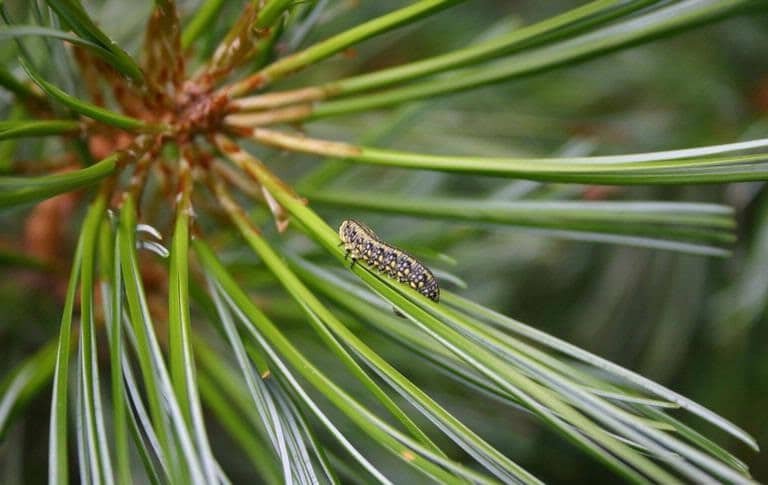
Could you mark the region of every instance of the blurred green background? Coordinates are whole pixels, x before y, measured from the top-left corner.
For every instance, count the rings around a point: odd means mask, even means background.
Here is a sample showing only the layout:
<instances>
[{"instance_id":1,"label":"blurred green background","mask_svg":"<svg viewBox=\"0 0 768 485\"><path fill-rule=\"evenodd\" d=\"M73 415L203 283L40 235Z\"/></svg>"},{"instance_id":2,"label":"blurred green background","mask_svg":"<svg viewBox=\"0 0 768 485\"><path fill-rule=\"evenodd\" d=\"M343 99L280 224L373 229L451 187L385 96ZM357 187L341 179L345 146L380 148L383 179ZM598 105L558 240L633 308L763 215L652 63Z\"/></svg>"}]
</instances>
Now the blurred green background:
<instances>
[{"instance_id":1,"label":"blurred green background","mask_svg":"<svg viewBox=\"0 0 768 485\"><path fill-rule=\"evenodd\" d=\"M426 184L469 197L501 191L533 197L571 196L581 190L584 198L720 202L736 207L739 230L732 256L726 259L684 255L663 251L566 240L519 230L489 228L466 243L455 245L449 240L468 226L359 213L326 212L331 222L346 216L358 217L386 235L445 235L446 252L457 261L457 267L442 266L467 281L464 295L648 376L719 412L752 433L763 447L768 441L768 330L765 311L768 298L768 205L764 183L671 188L649 187L602 189L435 174L409 175L400 179L379 181L379 188L410 182L419 193ZM615 53L590 62L427 103L418 109L409 126L387 146L432 153L537 156L612 154L664 150L731 142L762 137L768 128L768 17L737 17ZM528 23L575 6L578 2L472 1L449 10L418 26L388 35L389 41L365 43L353 59L330 60L323 68L335 72L309 73L329 77L344 71L388 66L467 43L494 26L516 21ZM469 396L452 388L450 382L430 379L430 370L416 365L408 370L461 416L468 417L475 428L546 482L612 480L605 471L555 436L511 410L488 403L481 406ZM749 464L757 481L768 481L768 460L714 432ZM341 135L352 141L388 115L372 115L350 118ZM371 168L353 170L339 185L365 181L364 190L371 186ZM320 134L338 138L341 121L309 128ZM401 366L409 363L408 355L393 355ZM357 13L376 11L375 6L361 5Z\"/></svg>"},{"instance_id":2,"label":"blurred green background","mask_svg":"<svg viewBox=\"0 0 768 485\"><path fill-rule=\"evenodd\" d=\"M417 194L431 187L470 197L493 193L526 193L529 198L560 196L625 200L678 200L725 203L737 208L738 238L730 258L715 258L579 241L530 231L485 227L466 240L462 236L471 226L326 209L321 212L331 224L349 216L364 220L387 239L424 240L423 246L445 253L457 263L426 255L431 266L458 276L468 285L460 293L641 373L709 407L753 434L764 448L768 443L768 199L763 182L681 188L596 188L495 180L486 178L410 172L370 182L380 168L354 168L334 182L347 187L366 183L360 189L403 187ZM768 17L737 17L605 56L600 59L434 101L413 108L408 124L378 145L432 153L545 156L633 153L708 145L764 137L768 127ZM605 469L526 416L460 388L381 336L363 333L367 341L494 445L546 482L614 481ZM336 57L282 85L287 86L393 65L464 45L500 25L533 22L581 4L567 1L505 1L473 0L417 24L366 42L348 55ZM61 298L50 286L14 269L3 269L0 281L0 375L56 334ZM16 463L10 457L19 454L44 477L50 392L48 386L8 432L23 434L23 450L0 444L0 463ZM152 2L129 6L111 1L89 3L105 28L132 51L141 44L140 32ZM307 41L324 37L407 2L340 2ZM381 112L311 124L308 133L340 140L355 140L393 115ZM749 464L757 481L768 481L768 459L715 432L715 436ZM305 349L330 369L340 366L329 355L326 363L309 330L286 317L284 326L294 339L307 339ZM0 213L0 241L19 240L24 212ZM300 175L316 164L308 157L276 169L288 177ZM238 470L241 455L217 452L226 468ZM234 1L218 27L223 31L237 9ZM221 433L213 447L219 451L233 445ZM0 47L0 61L14 54L8 45ZM6 114L8 97L0 92L0 113ZM196 2L182 2L183 11L190 12ZM11 10L23 9L22 2L10 2Z\"/></svg>"}]
</instances>

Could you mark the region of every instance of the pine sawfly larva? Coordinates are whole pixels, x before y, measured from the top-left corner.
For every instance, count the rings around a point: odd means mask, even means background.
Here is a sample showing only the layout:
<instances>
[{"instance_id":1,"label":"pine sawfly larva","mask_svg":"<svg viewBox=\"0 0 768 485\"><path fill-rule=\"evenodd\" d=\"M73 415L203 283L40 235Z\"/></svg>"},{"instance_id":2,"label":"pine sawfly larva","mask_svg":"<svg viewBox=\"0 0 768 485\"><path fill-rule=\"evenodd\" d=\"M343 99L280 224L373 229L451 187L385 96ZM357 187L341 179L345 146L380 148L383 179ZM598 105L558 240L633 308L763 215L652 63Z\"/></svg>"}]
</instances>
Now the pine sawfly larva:
<instances>
[{"instance_id":1,"label":"pine sawfly larva","mask_svg":"<svg viewBox=\"0 0 768 485\"><path fill-rule=\"evenodd\" d=\"M440 293L437 280L429 269L413 257L405 252L384 242L369 228L363 224L353 220L344 220L339 228L339 236L349 256L355 261L362 261L368 266L402 283L408 284L412 288L433 301L438 302Z\"/></svg>"}]
</instances>

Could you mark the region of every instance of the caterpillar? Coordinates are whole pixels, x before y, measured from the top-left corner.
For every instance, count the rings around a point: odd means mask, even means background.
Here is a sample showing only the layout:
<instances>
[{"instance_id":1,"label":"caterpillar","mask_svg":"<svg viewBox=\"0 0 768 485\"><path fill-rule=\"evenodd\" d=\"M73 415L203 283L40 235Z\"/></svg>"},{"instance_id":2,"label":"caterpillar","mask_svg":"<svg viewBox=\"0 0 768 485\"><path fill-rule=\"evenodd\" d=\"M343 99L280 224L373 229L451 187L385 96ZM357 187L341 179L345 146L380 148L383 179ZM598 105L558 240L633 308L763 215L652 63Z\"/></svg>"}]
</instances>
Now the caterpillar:
<instances>
[{"instance_id":1,"label":"caterpillar","mask_svg":"<svg viewBox=\"0 0 768 485\"><path fill-rule=\"evenodd\" d=\"M368 266L402 283L408 284L412 288L435 302L439 302L440 290L436 279L431 271L413 257L405 252L382 241L370 228L359 222L349 219L342 222L338 230L341 243L345 248L347 255L351 257L354 264L357 260L361 260Z\"/></svg>"}]
</instances>

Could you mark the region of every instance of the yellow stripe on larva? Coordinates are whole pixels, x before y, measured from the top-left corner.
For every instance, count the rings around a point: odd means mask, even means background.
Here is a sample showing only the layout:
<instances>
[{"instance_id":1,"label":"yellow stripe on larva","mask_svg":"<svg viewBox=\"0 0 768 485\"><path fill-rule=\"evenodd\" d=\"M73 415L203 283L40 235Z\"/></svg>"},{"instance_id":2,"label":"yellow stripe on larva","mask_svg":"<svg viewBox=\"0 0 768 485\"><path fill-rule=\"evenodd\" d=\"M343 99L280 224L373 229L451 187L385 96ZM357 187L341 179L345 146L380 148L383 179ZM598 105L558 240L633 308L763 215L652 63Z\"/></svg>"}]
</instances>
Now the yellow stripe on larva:
<instances>
[{"instance_id":1,"label":"yellow stripe on larva","mask_svg":"<svg viewBox=\"0 0 768 485\"><path fill-rule=\"evenodd\" d=\"M411 288L438 303L440 293L437 280L428 268L407 253L384 242L369 228L362 223L352 220L344 220L339 228L339 236L348 254L355 261L360 260L370 267L402 283L408 284Z\"/></svg>"}]
</instances>

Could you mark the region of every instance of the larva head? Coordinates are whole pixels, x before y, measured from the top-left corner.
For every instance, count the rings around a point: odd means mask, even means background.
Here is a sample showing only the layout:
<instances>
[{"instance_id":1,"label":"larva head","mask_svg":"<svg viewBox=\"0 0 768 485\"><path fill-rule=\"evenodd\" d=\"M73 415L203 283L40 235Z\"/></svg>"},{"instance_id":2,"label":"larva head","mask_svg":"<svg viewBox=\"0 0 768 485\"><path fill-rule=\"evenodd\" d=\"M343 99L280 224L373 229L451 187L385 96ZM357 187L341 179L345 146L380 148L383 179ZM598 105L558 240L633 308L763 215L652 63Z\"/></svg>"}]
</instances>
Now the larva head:
<instances>
[{"instance_id":1,"label":"larva head","mask_svg":"<svg viewBox=\"0 0 768 485\"><path fill-rule=\"evenodd\" d=\"M343 221L339 227L338 233L341 241L346 242L350 242L353 238L357 231L358 226L356 222L348 219Z\"/></svg>"}]
</instances>

